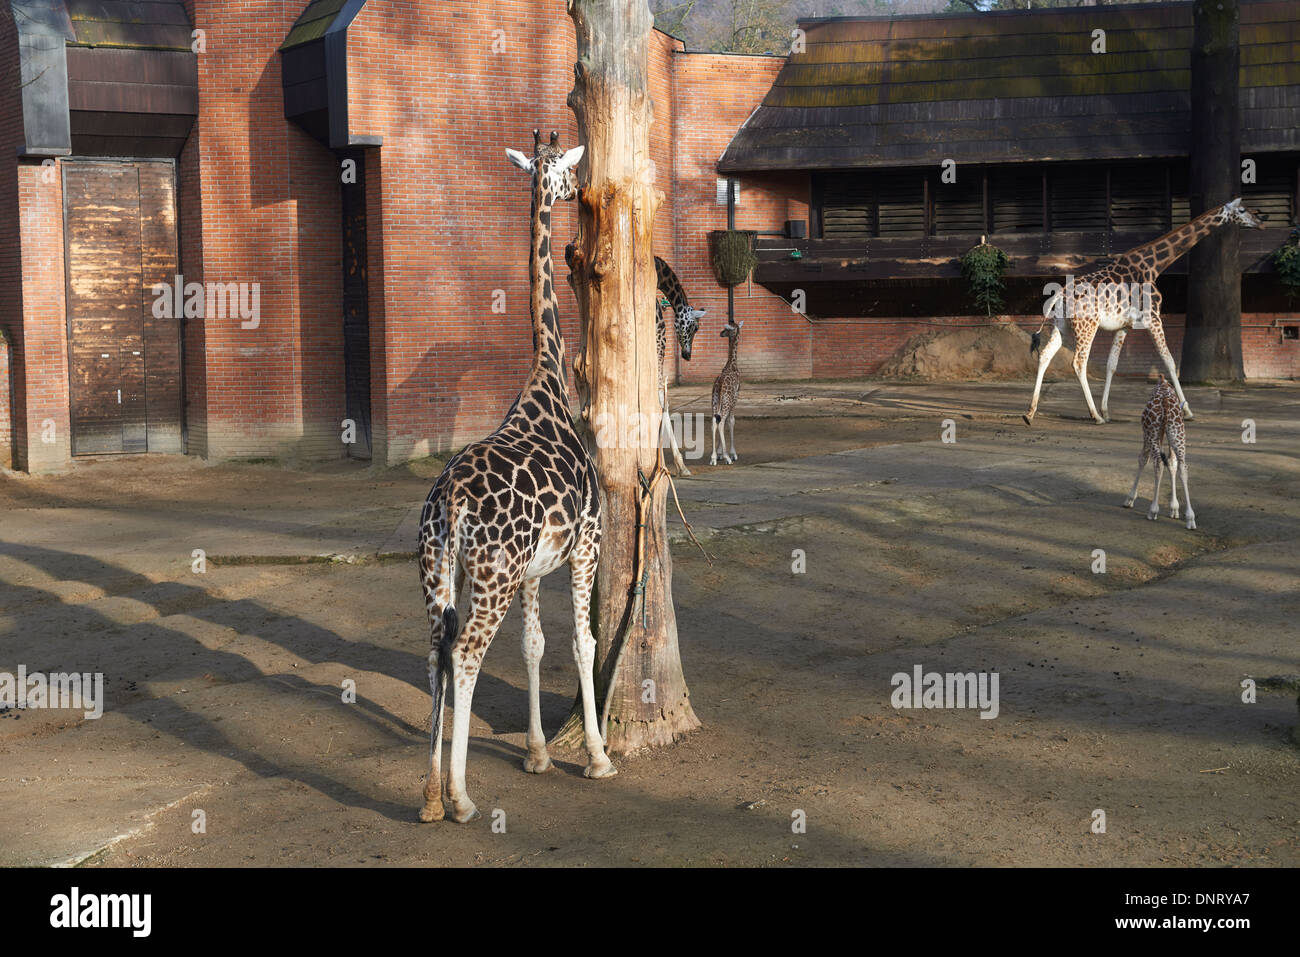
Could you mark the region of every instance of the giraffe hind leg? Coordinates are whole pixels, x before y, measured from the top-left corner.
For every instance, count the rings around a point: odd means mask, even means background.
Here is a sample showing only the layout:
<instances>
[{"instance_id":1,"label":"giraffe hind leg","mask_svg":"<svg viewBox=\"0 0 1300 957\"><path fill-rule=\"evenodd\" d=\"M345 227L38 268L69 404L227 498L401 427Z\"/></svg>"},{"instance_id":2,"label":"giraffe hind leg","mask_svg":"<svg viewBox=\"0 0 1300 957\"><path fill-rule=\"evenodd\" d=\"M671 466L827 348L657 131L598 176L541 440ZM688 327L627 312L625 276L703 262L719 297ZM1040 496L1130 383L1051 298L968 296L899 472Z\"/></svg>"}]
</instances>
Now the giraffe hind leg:
<instances>
[{"instance_id":1,"label":"giraffe hind leg","mask_svg":"<svg viewBox=\"0 0 1300 957\"><path fill-rule=\"evenodd\" d=\"M1139 456L1138 469L1131 490L1124 503L1124 508L1132 508L1135 502L1141 477L1150 456L1150 452L1145 446Z\"/></svg>"},{"instance_id":2,"label":"giraffe hind leg","mask_svg":"<svg viewBox=\"0 0 1300 957\"><path fill-rule=\"evenodd\" d=\"M1055 353L1061 348L1062 342L1061 333L1054 324L1048 340L1039 350L1039 365L1033 394L1029 408L1022 417L1026 424L1031 426L1037 411L1044 375Z\"/></svg>"},{"instance_id":3,"label":"giraffe hind leg","mask_svg":"<svg viewBox=\"0 0 1300 957\"><path fill-rule=\"evenodd\" d=\"M542 729L540 713L540 664L545 648L545 641L541 622L538 596L540 580L534 578L523 581L520 590L520 601L524 619L523 637L522 642L528 682L528 703L529 711L524 770L530 773L543 773L552 767Z\"/></svg>"},{"instance_id":4,"label":"giraffe hind leg","mask_svg":"<svg viewBox=\"0 0 1300 957\"><path fill-rule=\"evenodd\" d=\"M604 742L596 714L594 685L595 641L590 622L590 604L598 566L599 550L599 528L592 522L583 527L570 559L571 588L574 622L573 650L579 673L583 713L584 736L589 758L583 775L588 778L597 779L615 776L617 772L605 751Z\"/></svg>"},{"instance_id":5,"label":"giraffe hind leg","mask_svg":"<svg viewBox=\"0 0 1300 957\"><path fill-rule=\"evenodd\" d=\"M1105 383L1101 403L1101 415L1106 422L1111 421L1108 409L1108 401L1113 377L1118 365L1121 352L1128 330L1120 329L1115 332L1107 363Z\"/></svg>"},{"instance_id":6,"label":"giraffe hind leg","mask_svg":"<svg viewBox=\"0 0 1300 957\"><path fill-rule=\"evenodd\" d=\"M447 796L451 809L451 818L458 823L467 823L480 815L467 793L465 778L472 699L484 655L502 620L518 587L518 581L502 586L493 575L491 585L483 585L474 580L471 587L471 605L468 619L450 650L454 694L451 755L447 786Z\"/></svg>"}]
</instances>

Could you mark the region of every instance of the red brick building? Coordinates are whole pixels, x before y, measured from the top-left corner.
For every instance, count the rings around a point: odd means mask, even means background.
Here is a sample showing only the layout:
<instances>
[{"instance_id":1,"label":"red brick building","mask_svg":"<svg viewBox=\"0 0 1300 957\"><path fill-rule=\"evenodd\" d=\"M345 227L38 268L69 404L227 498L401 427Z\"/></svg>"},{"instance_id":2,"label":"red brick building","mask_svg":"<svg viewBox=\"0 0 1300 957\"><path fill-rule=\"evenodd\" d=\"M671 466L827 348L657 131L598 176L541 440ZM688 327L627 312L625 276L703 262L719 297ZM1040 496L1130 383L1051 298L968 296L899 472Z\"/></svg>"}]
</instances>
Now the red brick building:
<instances>
[{"instance_id":1,"label":"red brick building","mask_svg":"<svg viewBox=\"0 0 1300 957\"><path fill-rule=\"evenodd\" d=\"M134 451L185 452L215 459L270 456L316 459L353 455L389 464L457 446L493 428L517 391L530 352L527 283L529 189L502 149L529 147L532 128L559 129L565 144L577 139L565 98L572 84L573 29L562 0L309 0L143 0L131 8L85 0L6 0L0 13L0 136L15 147L0 164L0 324L12 359L0 358L0 462L36 472L65 468L73 455ZM707 235L728 222L718 163L762 103L777 92L786 58L692 53L667 34L654 33L650 51L655 117L651 143L657 184L667 196L657 219L655 251L675 266L694 304L710 310L692 360L678 370L685 381L709 381L725 359L725 343L712 332L725 316L727 297L709 267ZM789 284L771 268L786 261L791 243L778 237L785 221L823 222L825 197L809 168L731 168L740 181L737 227L758 230L765 263L735 292L737 317L747 319L741 362L749 379L870 374L909 335L935 322L884 296L885 311L835 308L796 313L784 301ZM1282 340L1275 309L1247 329L1248 374L1300 374L1294 346ZM575 211L562 208L554 220L558 236L577 228ZM573 298L561 283L562 311L575 332ZM344 443L344 420L354 423L355 442Z\"/></svg>"}]
</instances>

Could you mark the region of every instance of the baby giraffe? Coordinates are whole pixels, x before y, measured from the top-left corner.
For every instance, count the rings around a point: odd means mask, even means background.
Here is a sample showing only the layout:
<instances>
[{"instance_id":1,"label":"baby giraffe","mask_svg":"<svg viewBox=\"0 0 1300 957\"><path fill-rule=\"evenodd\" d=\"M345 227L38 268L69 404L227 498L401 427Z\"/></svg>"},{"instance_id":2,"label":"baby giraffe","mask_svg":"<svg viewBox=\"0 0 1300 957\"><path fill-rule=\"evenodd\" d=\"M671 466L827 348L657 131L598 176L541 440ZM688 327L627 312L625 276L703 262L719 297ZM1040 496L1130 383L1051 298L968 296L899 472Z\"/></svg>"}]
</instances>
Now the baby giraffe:
<instances>
[{"instance_id":1,"label":"baby giraffe","mask_svg":"<svg viewBox=\"0 0 1300 957\"><path fill-rule=\"evenodd\" d=\"M724 462L731 464L738 459L734 443L734 413L740 385L740 379L736 360L739 336L743 325L743 321L738 325L730 317L719 335L728 338L728 358L713 387L712 394L712 452L710 464L717 465L717 447L721 442ZM723 429L730 429L730 455L727 451L727 434Z\"/></svg>"},{"instance_id":2,"label":"baby giraffe","mask_svg":"<svg viewBox=\"0 0 1300 957\"><path fill-rule=\"evenodd\" d=\"M1169 465L1171 485L1171 518L1178 519L1180 506L1177 495L1177 478L1181 464L1187 529L1194 530L1196 526L1188 488L1184 416L1177 393L1161 374L1160 379L1143 411L1142 420L1144 437L1137 475L1129 495L1124 504L1127 509L1133 507L1142 473L1149 458L1154 457L1155 490L1147 518L1154 520L1158 519L1162 464ZM1169 446L1169 456L1161 449L1166 439Z\"/></svg>"}]
</instances>

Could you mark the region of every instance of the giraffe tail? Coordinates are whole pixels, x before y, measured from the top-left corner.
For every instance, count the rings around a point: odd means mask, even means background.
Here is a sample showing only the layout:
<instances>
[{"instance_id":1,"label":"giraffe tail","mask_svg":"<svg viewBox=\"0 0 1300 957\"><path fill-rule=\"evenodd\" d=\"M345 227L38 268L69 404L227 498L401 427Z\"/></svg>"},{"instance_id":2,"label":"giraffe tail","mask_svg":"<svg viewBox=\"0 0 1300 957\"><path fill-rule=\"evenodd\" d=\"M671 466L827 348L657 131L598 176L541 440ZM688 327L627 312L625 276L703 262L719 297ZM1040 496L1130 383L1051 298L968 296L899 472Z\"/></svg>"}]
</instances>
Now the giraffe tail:
<instances>
[{"instance_id":1,"label":"giraffe tail","mask_svg":"<svg viewBox=\"0 0 1300 957\"><path fill-rule=\"evenodd\" d=\"M1032 355L1038 353L1041 345L1041 331L1036 331L1031 334L1030 353Z\"/></svg>"},{"instance_id":2,"label":"giraffe tail","mask_svg":"<svg viewBox=\"0 0 1300 957\"><path fill-rule=\"evenodd\" d=\"M432 664L436 661L436 680L431 681L435 727L444 702L446 682L451 670L451 653L459 631L459 617L454 604L456 597L456 566L458 550L458 524L455 513L454 503L444 501L443 506L447 524L447 537L441 552L437 557L437 574L434 599L442 604L440 641L434 655L429 656Z\"/></svg>"}]
</instances>

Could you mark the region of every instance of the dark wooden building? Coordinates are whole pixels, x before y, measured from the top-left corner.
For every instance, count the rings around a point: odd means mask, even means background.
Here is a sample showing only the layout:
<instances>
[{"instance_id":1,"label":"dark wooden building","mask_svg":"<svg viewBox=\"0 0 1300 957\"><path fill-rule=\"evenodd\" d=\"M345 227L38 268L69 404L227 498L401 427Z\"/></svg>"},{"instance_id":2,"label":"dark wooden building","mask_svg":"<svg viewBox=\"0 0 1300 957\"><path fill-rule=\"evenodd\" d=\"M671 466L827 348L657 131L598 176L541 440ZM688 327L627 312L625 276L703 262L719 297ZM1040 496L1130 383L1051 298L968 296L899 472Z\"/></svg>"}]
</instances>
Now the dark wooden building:
<instances>
[{"instance_id":1,"label":"dark wooden building","mask_svg":"<svg viewBox=\"0 0 1300 957\"><path fill-rule=\"evenodd\" d=\"M957 260L983 236L1010 255L1008 312L1030 314L1041 308L1043 283L1095 258L1121 253L1189 220L1191 3L1168 3L902 18L839 18L802 21L806 45L791 54L762 104L733 138L719 164L719 172L760 182L769 175L807 175L808 238L761 238L756 281L782 296L803 288L810 316L947 315L970 311ZM1286 309L1286 299L1267 260L1295 222L1300 181L1300 3L1295 0L1241 3L1241 104L1243 160L1253 161L1241 189L1248 205L1268 215L1268 229L1242 234L1243 309L1249 313ZM1167 313L1184 311L1186 260L1173 265L1162 283Z\"/></svg>"}]
</instances>

